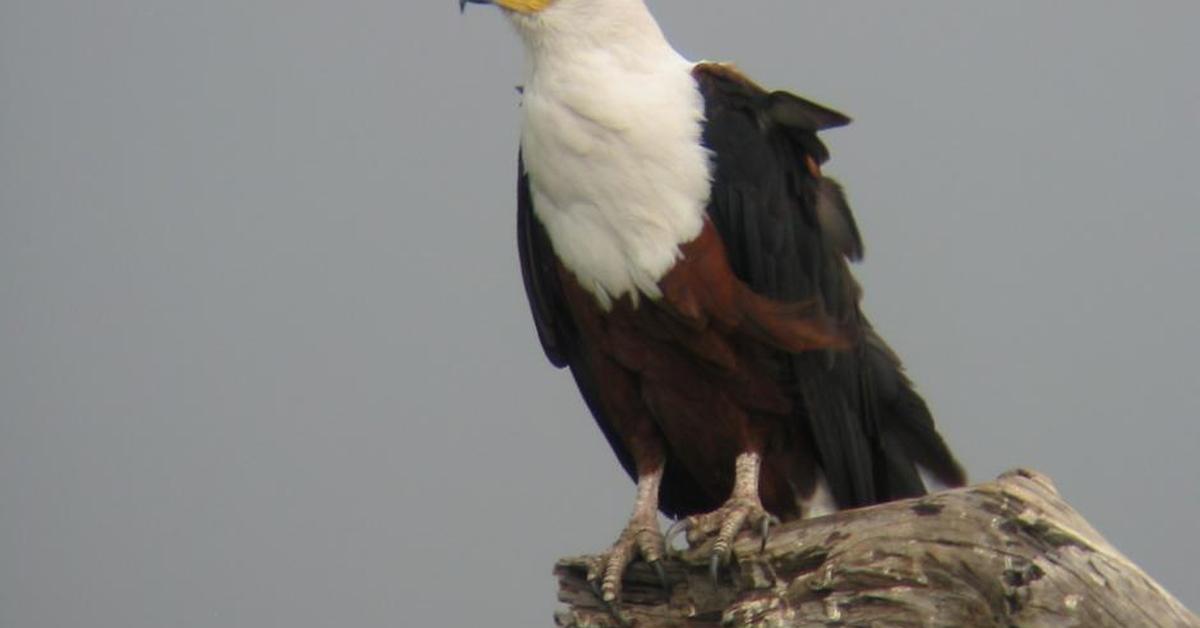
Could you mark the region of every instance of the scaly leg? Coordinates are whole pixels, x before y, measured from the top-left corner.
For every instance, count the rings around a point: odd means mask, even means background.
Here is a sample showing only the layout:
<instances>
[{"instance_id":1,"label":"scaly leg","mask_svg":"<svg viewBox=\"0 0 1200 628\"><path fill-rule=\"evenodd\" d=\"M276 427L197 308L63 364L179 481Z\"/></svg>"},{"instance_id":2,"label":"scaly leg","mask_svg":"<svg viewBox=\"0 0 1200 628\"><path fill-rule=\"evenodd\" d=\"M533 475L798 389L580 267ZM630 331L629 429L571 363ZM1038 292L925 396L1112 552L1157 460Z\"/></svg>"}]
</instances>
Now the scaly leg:
<instances>
[{"instance_id":1,"label":"scaly leg","mask_svg":"<svg viewBox=\"0 0 1200 628\"><path fill-rule=\"evenodd\" d=\"M720 565L728 560L736 537L746 526L760 531L764 547L770 525L778 524L778 520L763 508L759 494L759 477L761 458L757 452L744 452L737 457L735 464L735 477L733 491L725 504L715 511L686 518L674 525L668 533L668 540L681 530L685 530L689 545L695 546L715 534L710 561L712 579L716 582Z\"/></svg>"},{"instance_id":2,"label":"scaly leg","mask_svg":"<svg viewBox=\"0 0 1200 628\"><path fill-rule=\"evenodd\" d=\"M661 562L666 553L664 539L657 522L658 498L663 472L661 463L657 468L641 475L637 483L637 496L633 513L617 541L606 553L590 557L587 579L598 590L603 601L610 603L615 602L619 596L621 583L626 567L639 556L653 567L666 588L666 577Z\"/></svg>"}]
</instances>

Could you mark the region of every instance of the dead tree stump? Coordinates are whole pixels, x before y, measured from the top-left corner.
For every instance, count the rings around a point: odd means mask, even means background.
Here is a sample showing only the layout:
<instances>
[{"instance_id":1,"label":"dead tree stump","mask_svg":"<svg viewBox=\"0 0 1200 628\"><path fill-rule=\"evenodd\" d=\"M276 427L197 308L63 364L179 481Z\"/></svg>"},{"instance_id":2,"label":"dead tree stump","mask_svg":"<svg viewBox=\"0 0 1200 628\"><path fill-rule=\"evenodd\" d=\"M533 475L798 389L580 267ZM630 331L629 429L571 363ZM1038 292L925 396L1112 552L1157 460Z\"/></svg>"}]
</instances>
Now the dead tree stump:
<instances>
[{"instance_id":1,"label":"dead tree stump","mask_svg":"<svg viewBox=\"0 0 1200 628\"><path fill-rule=\"evenodd\" d=\"M664 592L654 572L639 562L626 574L622 603L610 609L595 596L586 580L586 565L581 558L561 559L556 566L560 601L569 606L554 617L558 626L580 628L619 626L655 627L929 626L1200 626L1198 618L1112 546L1059 496L1049 479L1033 471L1019 470L1004 474L994 482L788 524L773 530L764 552L755 538L742 538L736 546L733 560L714 587L707 572L708 547L690 548L666 564L671 593Z\"/></svg>"}]
</instances>

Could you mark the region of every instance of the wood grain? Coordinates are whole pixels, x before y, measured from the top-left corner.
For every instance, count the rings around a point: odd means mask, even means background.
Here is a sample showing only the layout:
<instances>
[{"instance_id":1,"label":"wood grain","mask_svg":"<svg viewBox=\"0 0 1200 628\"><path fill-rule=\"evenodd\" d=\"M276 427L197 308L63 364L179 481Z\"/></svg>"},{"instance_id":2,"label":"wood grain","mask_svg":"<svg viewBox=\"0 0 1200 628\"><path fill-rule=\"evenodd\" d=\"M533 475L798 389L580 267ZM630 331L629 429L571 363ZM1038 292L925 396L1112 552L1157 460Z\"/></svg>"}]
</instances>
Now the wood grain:
<instances>
[{"instance_id":1,"label":"wood grain","mask_svg":"<svg viewBox=\"0 0 1200 628\"><path fill-rule=\"evenodd\" d=\"M669 598L650 569L638 563L627 572L621 605L609 609L591 592L582 558L562 558L554 569L559 582L559 600L569 607L554 616L558 626L581 628L620 626L656 627L775 626L1199 626L1200 620L1117 550L1061 498L1048 478L1030 470L1007 472L994 482L791 523L774 530L763 552L757 539L745 537L735 547L735 558L715 588L707 573L707 547L689 548L667 563Z\"/></svg>"}]
</instances>

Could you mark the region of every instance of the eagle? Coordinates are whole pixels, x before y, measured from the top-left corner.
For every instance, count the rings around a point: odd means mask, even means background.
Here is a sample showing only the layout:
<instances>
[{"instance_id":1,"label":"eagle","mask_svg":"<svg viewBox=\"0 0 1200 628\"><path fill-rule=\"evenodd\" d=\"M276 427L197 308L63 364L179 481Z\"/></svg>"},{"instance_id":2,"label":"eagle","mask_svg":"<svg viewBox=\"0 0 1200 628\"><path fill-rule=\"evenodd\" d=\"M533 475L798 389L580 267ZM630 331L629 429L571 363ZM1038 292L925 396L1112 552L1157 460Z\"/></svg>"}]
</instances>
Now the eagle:
<instances>
[{"instance_id":1,"label":"eagle","mask_svg":"<svg viewBox=\"0 0 1200 628\"><path fill-rule=\"evenodd\" d=\"M537 335L550 363L570 371L588 408L637 490L633 513L614 545L594 559L588 576L606 602L618 599L622 574L633 560L644 560L660 570L669 543L658 527L658 511L683 523L689 536L711 536L713 572L729 558L734 537L747 530L765 535L773 523L925 494L924 476L948 486L961 486L966 478L898 359L861 311L861 290L848 266L864 255L860 233L841 186L821 171L830 154L817 133L850 123L848 116L788 92L763 89L729 64L688 61L670 45L643 0L459 0L500 7L524 43L527 67L520 98L522 122L518 160L517 214L519 261Z\"/></svg>"}]
</instances>

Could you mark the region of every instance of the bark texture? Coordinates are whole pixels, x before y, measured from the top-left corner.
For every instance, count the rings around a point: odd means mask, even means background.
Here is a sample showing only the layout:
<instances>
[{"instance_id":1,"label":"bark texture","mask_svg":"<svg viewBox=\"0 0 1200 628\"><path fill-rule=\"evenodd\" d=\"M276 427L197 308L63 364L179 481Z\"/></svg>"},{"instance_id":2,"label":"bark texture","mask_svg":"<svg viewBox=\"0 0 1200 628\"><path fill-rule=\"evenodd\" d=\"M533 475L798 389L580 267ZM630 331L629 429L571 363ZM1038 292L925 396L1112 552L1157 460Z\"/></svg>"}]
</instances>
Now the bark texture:
<instances>
[{"instance_id":1,"label":"bark texture","mask_svg":"<svg viewBox=\"0 0 1200 628\"><path fill-rule=\"evenodd\" d=\"M742 538L735 547L734 558L715 587L708 574L708 548L703 545L687 550L666 563L670 593L665 592L653 571L639 562L626 573L622 603L610 609L591 592L583 558L563 558L556 566L560 601L570 607L555 614L556 625L575 628L621 626L655 627L880 626L1200 626L1198 618L1112 546L1059 496L1049 479L1033 471L1019 470L1004 474L995 482L788 524L774 529L764 551L756 538Z\"/></svg>"}]
</instances>

